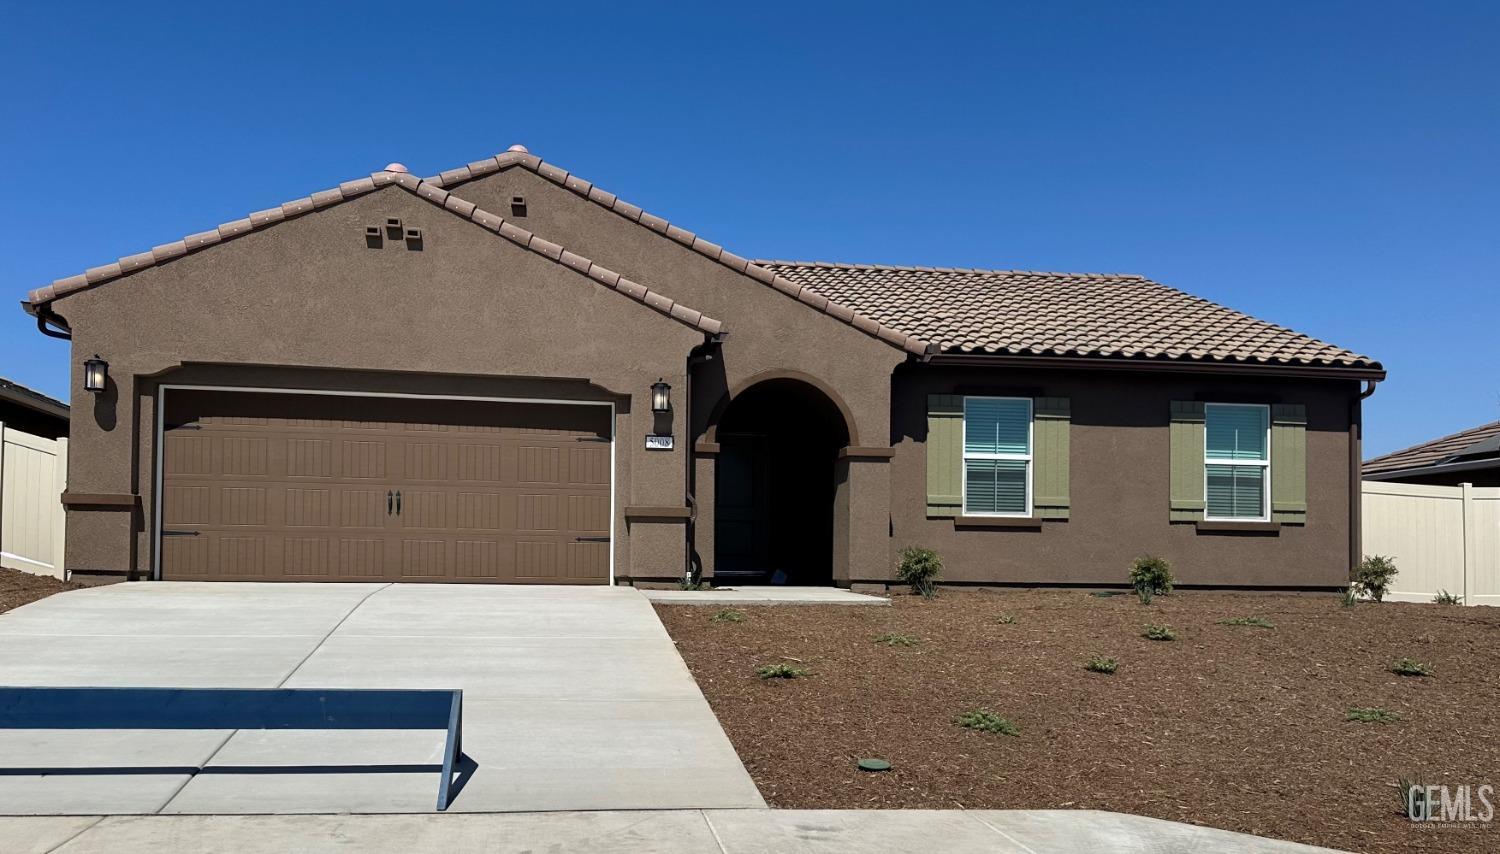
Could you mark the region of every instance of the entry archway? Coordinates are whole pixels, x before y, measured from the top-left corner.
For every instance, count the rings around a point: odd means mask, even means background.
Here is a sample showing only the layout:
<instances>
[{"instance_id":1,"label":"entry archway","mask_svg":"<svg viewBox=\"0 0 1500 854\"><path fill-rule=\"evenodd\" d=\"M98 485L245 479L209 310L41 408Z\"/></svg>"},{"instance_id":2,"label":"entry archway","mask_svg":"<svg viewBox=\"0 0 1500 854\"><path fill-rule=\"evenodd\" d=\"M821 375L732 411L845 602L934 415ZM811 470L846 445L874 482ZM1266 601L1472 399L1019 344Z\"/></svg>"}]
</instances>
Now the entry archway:
<instances>
[{"instance_id":1,"label":"entry archway","mask_svg":"<svg viewBox=\"0 0 1500 854\"><path fill-rule=\"evenodd\" d=\"M822 390L803 379L781 376L759 381L731 397L714 426L714 439L720 445L716 463L714 523L714 575L720 583L825 585L833 582L836 463L838 450L850 444L851 431L841 407Z\"/></svg>"}]
</instances>

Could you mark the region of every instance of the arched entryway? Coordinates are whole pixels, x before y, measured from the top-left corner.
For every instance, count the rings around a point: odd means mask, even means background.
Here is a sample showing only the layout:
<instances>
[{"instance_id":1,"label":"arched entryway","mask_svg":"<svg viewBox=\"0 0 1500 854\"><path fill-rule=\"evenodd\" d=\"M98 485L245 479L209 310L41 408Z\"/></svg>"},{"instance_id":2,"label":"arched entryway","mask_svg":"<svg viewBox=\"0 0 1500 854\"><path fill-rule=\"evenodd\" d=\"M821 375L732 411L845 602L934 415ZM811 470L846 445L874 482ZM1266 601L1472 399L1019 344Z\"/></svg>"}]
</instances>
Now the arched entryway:
<instances>
[{"instance_id":1,"label":"arched entryway","mask_svg":"<svg viewBox=\"0 0 1500 854\"><path fill-rule=\"evenodd\" d=\"M758 382L732 397L716 424L715 440L720 446L716 465L714 523L714 574L718 583L824 585L833 583L835 466L838 450L850 444L850 429L840 407L824 392L807 381L779 376Z\"/></svg>"}]
</instances>

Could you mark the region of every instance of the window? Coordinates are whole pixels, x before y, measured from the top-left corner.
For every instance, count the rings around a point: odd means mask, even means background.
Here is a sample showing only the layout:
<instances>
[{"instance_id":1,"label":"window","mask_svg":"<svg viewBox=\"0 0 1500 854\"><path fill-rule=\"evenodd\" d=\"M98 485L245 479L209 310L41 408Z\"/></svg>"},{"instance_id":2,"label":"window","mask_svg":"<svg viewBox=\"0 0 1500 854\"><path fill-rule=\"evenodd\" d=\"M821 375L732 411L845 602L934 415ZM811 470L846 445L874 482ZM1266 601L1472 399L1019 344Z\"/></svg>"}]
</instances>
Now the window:
<instances>
[{"instance_id":1,"label":"window","mask_svg":"<svg viewBox=\"0 0 1500 854\"><path fill-rule=\"evenodd\" d=\"M1262 405L1230 404L1206 404L1205 409L1205 473L1206 519L1233 521L1269 521L1269 407Z\"/></svg>"},{"instance_id":2,"label":"window","mask_svg":"<svg viewBox=\"0 0 1500 854\"><path fill-rule=\"evenodd\" d=\"M967 515L1010 516L1031 516L1032 400L1025 398L965 397L964 402L963 474L963 512Z\"/></svg>"}]
</instances>

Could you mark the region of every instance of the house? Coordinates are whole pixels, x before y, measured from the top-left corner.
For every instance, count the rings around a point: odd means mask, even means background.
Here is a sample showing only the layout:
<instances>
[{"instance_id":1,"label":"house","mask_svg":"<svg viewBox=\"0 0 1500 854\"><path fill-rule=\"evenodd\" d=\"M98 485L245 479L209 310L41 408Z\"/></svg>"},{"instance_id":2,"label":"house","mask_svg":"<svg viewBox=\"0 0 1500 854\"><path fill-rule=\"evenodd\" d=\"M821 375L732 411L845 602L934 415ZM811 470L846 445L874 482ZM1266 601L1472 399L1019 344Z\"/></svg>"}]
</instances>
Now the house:
<instances>
[{"instance_id":1,"label":"house","mask_svg":"<svg viewBox=\"0 0 1500 854\"><path fill-rule=\"evenodd\" d=\"M46 439L53 440L69 436L69 405L40 392L0 376L0 424Z\"/></svg>"},{"instance_id":2,"label":"house","mask_svg":"<svg viewBox=\"0 0 1500 854\"><path fill-rule=\"evenodd\" d=\"M1139 277L748 260L520 148L421 180L400 164L34 290L23 305L48 332L72 335L75 397L94 401L73 431L66 564L75 572L158 579L579 583L675 582L691 569L719 583L886 584L901 547L921 543L943 554L950 583L1117 585L1138 554L1168 557L1186 585L1327 589L1343 584L1358 548L1360 402L1386 374L1379 362Z\"/></svg>"},{"instance_id":3,"label":"house","mask_svg":"<svg viewBox=\"0 0 1500 854\"><path fill-rule=\"evenodd\" d=\"M1500 487L1500 421L1495 421L1374 458L1365 462L1362 469L1364 480L1437 485L1458 485L1466 482L1475 486Z\"/></svg>"}]
</instances>

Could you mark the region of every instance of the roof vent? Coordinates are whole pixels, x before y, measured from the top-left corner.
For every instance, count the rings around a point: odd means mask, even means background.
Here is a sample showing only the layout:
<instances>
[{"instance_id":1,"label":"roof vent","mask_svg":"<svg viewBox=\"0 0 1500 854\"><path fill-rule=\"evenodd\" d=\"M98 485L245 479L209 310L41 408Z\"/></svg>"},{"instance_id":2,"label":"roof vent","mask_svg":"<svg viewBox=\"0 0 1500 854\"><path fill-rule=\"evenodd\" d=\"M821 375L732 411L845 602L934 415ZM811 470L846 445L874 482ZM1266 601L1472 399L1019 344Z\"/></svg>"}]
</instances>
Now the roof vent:
<instances>
[{"instance_id":1,"label":"roof vent","mask_svg":"<svg viewBox=\"0 0 1500 854\"><path fill-rule=\"evenodd\" d=\"M398 162L394 162L387 164L383 171L398 173L409 173L409 169L405 165Z\"/></svg>"},{"instance_id":2,"label":"roof vent","mask_svg":"<svg viewBox=\"0 0 1500 854\"><path fill-rule=\"evenodd\" d=\"M508 147L507 151L512 152L526 154L530 152L527 147L521 144L515 144Z\"/></svg>"}]
</instances>

